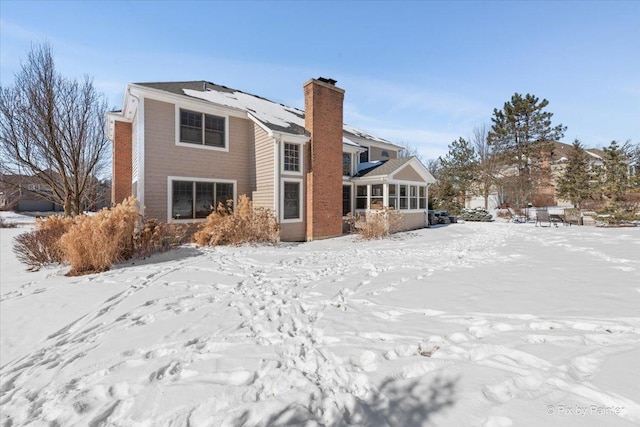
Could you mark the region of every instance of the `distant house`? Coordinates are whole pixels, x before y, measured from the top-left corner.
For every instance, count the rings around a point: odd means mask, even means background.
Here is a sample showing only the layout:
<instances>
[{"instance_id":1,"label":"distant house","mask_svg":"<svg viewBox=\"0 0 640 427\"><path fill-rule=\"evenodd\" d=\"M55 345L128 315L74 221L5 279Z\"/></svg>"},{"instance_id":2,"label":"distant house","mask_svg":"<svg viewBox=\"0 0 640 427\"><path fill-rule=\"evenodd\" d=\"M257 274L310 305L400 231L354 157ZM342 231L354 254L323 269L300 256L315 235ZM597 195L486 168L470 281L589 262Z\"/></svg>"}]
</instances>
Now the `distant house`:
<instances>
[{"instance_id":1,"label":"distant house","mask_svg":"<svg viewBox=\"0 0 640 427\"><path fill-rule=\"evenodd\" d=\"M273 209L281 225L281 239L285 241L303 241L335 236L343 234L343 221L347 213L366 212L384 207L401 210L406 229L425 227L429 185L436 181L417 158L399 158L401 146L343 124L343 106L344 90L337 87L334 80L319 78L304 83L305 111L285 106L255 95L203 81L129 84L127 88L122 111L108 113L109 136L113 143L113 169L112 202L118 203L131 194L139 200L143 215L169 222L203 221L218 203L247 194L255 205Z\"/></svg>"},{"instance_id":2,"label":"distant house","mask_svg":"<svg viewBox=\"0 0 640 427\"><path fill-rule=\"evenodd\" d=\"M21 212L44 212L61 211L62 207L51 202L46 196L48 192L47 188L37 176L25 175L2 175L0 178L0 209L5 210L11 210Z\"/></svg>"},{"instance_id":3,"label":"distant house","mask_svg":"<svg viewBox=\"0 0 640 427\"><path fill-rule=\"evenodd\" d=\"M572 144L568 144L556 141L555 140L552 144L551 156L546 156L542 163L542 167L548 171L548 176L542 181L538 187L536 196L538 204L551 206L556 205L566 205L571 203L567 200L564 200L557 195L557 189L560 179L566 171L568 165ZM593 173L593 180L597 179L595 175L597 170L604 167L604 151L599 149L589 148L584 150L588 156L588 165L589 171ZM494 185L494 190L490 196L490 208L494 208L499 206L504 203L510 204L512 201L508 200L508 196L503 189ZM513 165L502 166L497 176L508 185L509 177L515 176L517 172ZM476 188L469 196L466 201L466 207L474 208L483 206L484 199L476 195L479 191Z\"/></svg>"}]
</instances>

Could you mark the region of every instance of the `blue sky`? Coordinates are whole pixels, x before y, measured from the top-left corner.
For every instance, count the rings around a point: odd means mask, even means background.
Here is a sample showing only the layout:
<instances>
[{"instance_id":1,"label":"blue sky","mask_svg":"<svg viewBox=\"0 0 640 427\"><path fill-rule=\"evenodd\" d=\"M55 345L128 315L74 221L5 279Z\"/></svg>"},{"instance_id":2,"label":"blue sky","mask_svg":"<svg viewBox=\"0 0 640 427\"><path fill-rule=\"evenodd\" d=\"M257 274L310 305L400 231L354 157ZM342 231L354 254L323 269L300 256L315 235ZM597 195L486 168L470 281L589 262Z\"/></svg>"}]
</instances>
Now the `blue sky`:
<instances>
[{"instance_id":1,"label":"blue sky","mask_svg":"<svg viewBox=\"0 0 640 427\"><path fill-rule=\"evenodd\" d=\"M120 108L126 84L132 82L206 80L252 93L292 106L303 108L302 84L311 77L331 77L345 90L345 122L395 142L412 144L428 159L443 155L454 138L471 136L474 126L491 123L493 108L500 108L515 93L530 93L549 100L554 123L568 126L564 141L570 143L577 137L588 147L602 147L612 140L640 142L640 1L437 2L247 2L176 2L164 1L124 2L21 1L1 0L0 5L1 86L10 86L32 42L48 41L53 47L58 70L68 77L92 76L95 85L108 96L109 105Z\"/></svg>"}]
</instances>

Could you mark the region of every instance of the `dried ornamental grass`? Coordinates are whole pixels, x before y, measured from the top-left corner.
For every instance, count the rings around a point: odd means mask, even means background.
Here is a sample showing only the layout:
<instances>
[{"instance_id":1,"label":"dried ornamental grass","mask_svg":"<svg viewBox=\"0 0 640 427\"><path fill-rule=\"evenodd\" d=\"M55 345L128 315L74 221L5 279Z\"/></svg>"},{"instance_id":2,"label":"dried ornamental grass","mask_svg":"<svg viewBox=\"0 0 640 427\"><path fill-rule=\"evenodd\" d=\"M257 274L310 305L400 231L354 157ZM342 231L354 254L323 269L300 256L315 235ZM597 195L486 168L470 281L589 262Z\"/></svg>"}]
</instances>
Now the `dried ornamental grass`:
<instances>
[{"instance_id":1,"label":"dried ornamental grass","mask_svg":"<svg viewBox=\"0 0 640 427\"><path fill-rule=\"evenodd\" d=\"M385 208L379 210L367 212L365 221L356 221L354 231L363 239L367 240L378 239L386 237L401 230L403 225L402 215L398 210Z\"/></svg>"},{"instance_id":2,"label":"dried ornamental grass","mask_svg":"<svg viewBox=\"0 0 640 427\"><path fill-rule=\"evenodd\" d=\"M217 209L208 216L205 223L201 225L193 237L193 242L201 246L236 245L247 243L276 243L279 238L279 230L277 222L272 211L264 208L254 208L250 199L245 195L241 195L234 210L229 203L225 206L219 205Z\"/></svg>"},{"instance_id":3,"label":"dried ornamental grass","mask_svg":"<svg viewBox=\"0 0 640 427\"><path fill-rule=\"evenodd\" d=\"M36 230L16 236L14 244L13 250L19 260L29 266L31 270L36 270L45 265L57 263L62 263L65 261L64 254L59 244L60 239L70 228L74 224L74 219L69 217L55 216L51 216L46 218L38 218L36 221Z\"/></svg>"},{"instance_id":4,"label":"dried ornamental grass","mask_svg":"<svg viewBox=\"0 0 640 427\"><path fill-rule=\"evenodd\" d=\"M61 237L60 243L65 259L71 266L70 276L108 270L116 262L133 257L135 232L139 217L137 206L137 201L133 198L128 198L111 210L105 209L91 216L84 215L76 217L74 226L70 228L68 232Z\"/></svg>"}]
</instances>

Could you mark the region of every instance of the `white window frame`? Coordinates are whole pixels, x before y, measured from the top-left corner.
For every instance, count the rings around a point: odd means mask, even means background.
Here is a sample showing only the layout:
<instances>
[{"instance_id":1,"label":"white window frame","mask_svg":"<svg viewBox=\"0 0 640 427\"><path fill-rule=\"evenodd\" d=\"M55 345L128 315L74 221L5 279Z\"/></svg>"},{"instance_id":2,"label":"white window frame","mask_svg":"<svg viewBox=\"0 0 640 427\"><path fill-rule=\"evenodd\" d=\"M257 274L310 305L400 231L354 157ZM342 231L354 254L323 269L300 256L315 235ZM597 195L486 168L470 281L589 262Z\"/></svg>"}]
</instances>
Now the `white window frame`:
<instances>
[{"instance_id":1,"label":"white window frame","mask_svg":"<svg viewBox=\"0 0 640 427\"><path fill-rule=\"evenodd\" d=\"M229 125L229 115L219 110L215 110L203 108L192 108L194 107L179 104L175 104L175 144L176 146L208 150L214 151L229 152L229 136L230 132ZM199 113L203 115L202 119L204 124L204 114L219 117L224 119L225 126L224 141L225 147L220 147L208 146L203 143L199 144L184 142L181 141L180 136L181 116L180 111L184 109L192 112ZM203 139L204 137L204 129L203 131Z\"/></svg>"},{"instance_id":2,"label":"white window frame","mask_svg":"<svg viewBox=\"0 0 640 427\"><path fill-rule=\"evenodd\" d=\"M343 188L345 187L349 187L350 197L350 208L349 210L353 216L355 214L354 203L354 187L351 183L347 182L343 182ZM341 218L345 219L349 217L344 216Z\"/></svg>"},{"instance_id":3,"label":"white window frame","mask_svg":"<svg viewBox=\"0 0 640 427\"><path fill-rule=\"evenodd\" d=\"M366 149L366 151L360 152L358 154L358 164L367 163L370 161L371 157L371 152L370 154L371 148L370 146L363 146L361 147ZM367 156L367 158L366 162L362 162L361 159L361 155L366 152Z\"/></svg>"},{"instance_id":4,"label":"white window frame","mask_svg":"<svg viewBox=\"0 0 640 427\"><path fill-rule=\"evenodd\" d=\"M280 161L281 169L281 174L291 175L298 176L302 176L304 167L304 144L300 143L283 140L280 145L280 151L281 163ZM285 144L298 145L299 161L299 171L295 171L285 170Z\"/></svg>"},{"instance_id":5,"label":"white window frame","mask_svg":"<svg viewBox=\"0 0 640 427\"><path fill-rule=\"evenodd\" d=\"M353 153L349 152L343 151L343 156L346 155L348 155L350 159L349 168L349 173L348 175L344 175L344 170L343 173L343 177L350 177L354 175L353 170L354 172L354 157ZM343 166L344 168L344 164L343 162Z\"/></svg>"},{"instance_id":6,"label":"white window frame","mask_svg":"<svg viewBox=\"0 0 640 427\"><path fill-rule=\"evenodd\" d=\"M198 218L176 219L172 218L173 196L173 181L189 181L206 183L210 183L233 184L233 195L234 205L237 201L237 180L235 180L194 177L172 176L167 176L167 222L183 223L198 222L202 222L206 221L206 218Z\"/></svg>"},{"instance_id":7,"label":"white window frame","mask_svg":"<svg viewBox=\"0 0 640 427\"><path fill-rule=\"evenodd\" d=\"M303 179L299 178L281 178L280 183L280 212L281 214L280 223L284 224L291 223L298 223L303 221L304 213L304 209L303 197L305 193ZM285 183L299 183L299 218L284 219L284 191Z\"/></svg>"}]
</instances>

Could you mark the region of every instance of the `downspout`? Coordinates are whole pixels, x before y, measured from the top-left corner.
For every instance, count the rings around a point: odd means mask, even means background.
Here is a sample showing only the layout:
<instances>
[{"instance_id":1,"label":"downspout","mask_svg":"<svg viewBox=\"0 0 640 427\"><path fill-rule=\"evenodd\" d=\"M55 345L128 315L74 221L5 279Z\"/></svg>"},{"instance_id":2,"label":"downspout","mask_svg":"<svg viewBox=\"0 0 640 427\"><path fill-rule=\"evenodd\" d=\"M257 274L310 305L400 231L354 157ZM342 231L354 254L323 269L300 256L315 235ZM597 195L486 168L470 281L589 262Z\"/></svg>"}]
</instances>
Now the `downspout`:
<instances>
[{"instance_id":1,"label":"downspout","mask_svg":"<svg viewBox=\"0 0 640 427\"><path fill-rule=\"evenodd\" d=\"M138 199L139 209L140 214L144 217L144 107L140 99L140 97L133 94L130 87L127 88L128 95L135 99L137 104L136 123L136 143L137 153L132 153L132 163L134 158L133 155L135 155L138 163L137 172L137 187L136 185L137 194L132 195ZM132 180L130 184L133 185L134 179L132 174ZM134 145L132 140L132 147Z\"/></svg>"}]
</instances>

